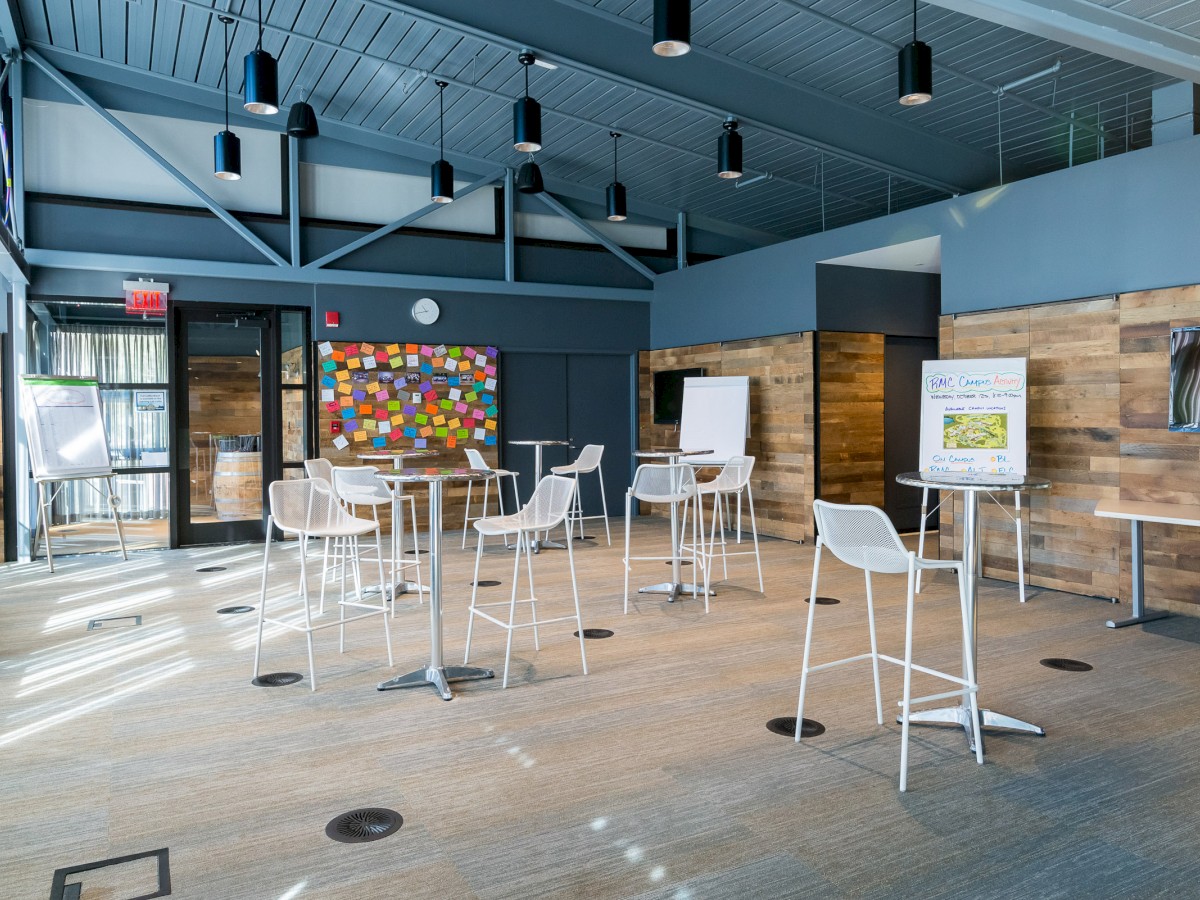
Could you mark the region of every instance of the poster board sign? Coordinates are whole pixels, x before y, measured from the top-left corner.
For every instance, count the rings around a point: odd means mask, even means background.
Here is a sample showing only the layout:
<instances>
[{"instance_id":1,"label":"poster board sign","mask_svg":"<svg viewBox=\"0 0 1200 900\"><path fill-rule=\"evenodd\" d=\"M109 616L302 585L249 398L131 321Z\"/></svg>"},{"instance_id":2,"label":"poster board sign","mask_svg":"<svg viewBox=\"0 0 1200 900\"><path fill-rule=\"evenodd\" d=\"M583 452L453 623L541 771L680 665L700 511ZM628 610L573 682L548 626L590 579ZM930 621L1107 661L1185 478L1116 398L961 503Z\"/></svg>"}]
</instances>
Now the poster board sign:
<instances>
[{"instance_id":1,"label":"poster board sign","mask_svg":"<svg viewBox=\"0 0 1200 900\"><path fill-rule=\"evenodd\" d=\"M34 478L41 480L82 478L111 475L112 467L104 424L98 384L94 379L59 376L23 375L22 380L22 405Z\"/></svg>"},{"instance_id":2,"label":"poster board sign","mask_svg":"<svg viewBox=\"0 0 1200 900\"><path fill-rule=\"evenodd\" d=\"M745 454L746 440L750 435L749 376L685 377L679 437L679 446L683 449L712 449L712 454L687 460L697 465L724 465L731 457Z\"/></svg>"},{"instance_id":3,"label":"poster board sign","mask_svg":"<svg viewBox=\"0 0 1200 900\"><path fill-rule=\"evenodd\" d=\"M331 447L326 456L411 449L451 450L467 447L497 449L499 416L498 349L490 346L358 341L348 342L318 342L319 417L322 443Z\"/></svg>"},{"instance_id":4,"label":"poster board sign","mask_svg":"<svg viewBox=\"0 0 1200 900\"><path fill-rule=\"evenodd\" d=\"M930 360L923 363L920 445L920 468L923 473L970 473L994 475L1019 480L1027 474L1027 393L1026 358Z\"/></svg>"}]
</instances>

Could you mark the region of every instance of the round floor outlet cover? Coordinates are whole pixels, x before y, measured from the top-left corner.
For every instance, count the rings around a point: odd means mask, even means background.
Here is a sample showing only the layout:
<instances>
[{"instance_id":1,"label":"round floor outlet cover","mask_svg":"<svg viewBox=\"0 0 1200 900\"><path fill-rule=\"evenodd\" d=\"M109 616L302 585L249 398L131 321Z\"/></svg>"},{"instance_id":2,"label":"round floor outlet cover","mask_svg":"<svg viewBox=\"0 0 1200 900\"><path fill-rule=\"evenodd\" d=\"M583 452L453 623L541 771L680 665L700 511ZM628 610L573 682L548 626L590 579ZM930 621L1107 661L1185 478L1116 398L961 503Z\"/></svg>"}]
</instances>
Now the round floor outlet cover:
<instances>
[{"instance_id":1,"label":"round floor outlet cover","mask_svg":"<svg viewBox=\"0 0 1200 900\"><path fill-rule=\"evenodd\" d=\"M473 582L474 585L480 587L493 587L502 585L500 580L481 580L477 582Z\"/></svg>"},{"instance_id":2,"label":"round floor outlet cover","mask_svg":"<svg viewBox=\"0 0 1200 900\"><path fill-rule=\"evenodd\" d=\"M688 566L693 565L693 562L690 560L681 560L679 564L682 566ZM672 565L672 560L668 560L663 564L668 565Z\"/></svg>"},{"instance_id":3,"label":"round floor outlet cover","mask_svg":"<svg viewBox=\"0 0 1200 900\"><path fill-rule=\"evenodd\" d=\"M590 628L583 629L583 637L586 639L599 639L608 638L614 636L614 632L608 629ZM579 631L575 631L572 636L579 637Z\"/></svg>"},{"instance_id":4,"label":"round floor outlet cover","mask_svg":"<svg viewBox=\"0 0 1200 900\"><path fill-rule=\"evenodd\" d=\"M239 614L248 613L254 611L256 607L245 605L237 605L235 606L225 607L217 610L217 614Z\"/></svg>"},{"instance_id":5,"label":"round floor outlet cover","mask_svg":"<svg viewBox=\"0 0 1200 900\"><path fill-rule=\"evenodd\" d=\"M226 571L228 567L220 566L206 566L195 569L196 573L212 573Z\"/></svg>"},{"instance_id":6,"label":"round floor outlet cover","mask_svg":"<svg viewBox=\"0 0 1200 900\"><path fill-rule=\"evenodd\" d=\"M403 552L407 555L413 555L424 554L428 553L428 550L423 548L418 550L413 550L411 549Z\"/></svg>"},{"instance_id":7,"label":"round floor outlet cover","mask_svg":"<svg viewBox=\"0 0 1200 900\"><path fill-rule=\"evenodd\" d=\"M818 596L816 599L816 605L835 605L840 603L840 600L836 598L827 596ZM806 603L810 602L810 598L806 597L805 600Z\"/></svg>"},{"instance_id":8,"label":"round floor outlet cover","mask_svg":"<svg viewBox=\"0 0 1200 900\"><path fill-rule=\"evenodd\" d=\"M403 818L399 813L385 808L362 808L337 816L326 825L325 832L328 837L341 843L358 843L374 841L390 836L402 826Z\"/></svg>"},{"instance_id":9,"label":"round floor outlet cover","mask_svg":"<svg viewBox=\"0 0 1200 900\"><path fill-rule=\"evenodd\" d=\"M768 721L766 728L773 733L794 738L796 729L796 716L775 718ZM804 718L801 730L801 737L815 737L825 732L825 726L815 720Z\"/></svg>"},{"instance_id":10,"label":"round floor outlet cover","mask_svg":"<svg viewBox=\"0 0 1200 900\"><path fill-rule=\"evenodd\" d=\"M303 677L301 674L292 672L279 672L277 673L269 673L261 675L253 679L251 683L255 686L270 687L284 686L294 684L301 681Z\"/></svg>"},{"instance_id":11,"label":"round floor outlet cover","mask_svg":"<svg viewBox=\"0 0 1200 900\"><path fill-rule=\"evenodd\" d=\"M1060 671L1075 672L1084 672L1093 670L1093 666L1085 662L1067 658L1048 658L1040 660L1040 664L1046 667Z\"/></svg>"}]
</instances>

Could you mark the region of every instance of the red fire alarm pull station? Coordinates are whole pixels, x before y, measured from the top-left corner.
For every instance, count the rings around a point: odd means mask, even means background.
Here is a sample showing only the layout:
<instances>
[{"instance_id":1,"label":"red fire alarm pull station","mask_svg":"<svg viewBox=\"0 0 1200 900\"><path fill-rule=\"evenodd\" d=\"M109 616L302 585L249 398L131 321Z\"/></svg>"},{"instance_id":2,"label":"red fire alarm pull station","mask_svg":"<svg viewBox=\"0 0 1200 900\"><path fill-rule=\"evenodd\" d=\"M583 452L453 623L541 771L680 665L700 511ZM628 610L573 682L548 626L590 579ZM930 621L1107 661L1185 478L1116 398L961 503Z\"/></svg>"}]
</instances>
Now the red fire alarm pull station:
<instances>
[{"instance_id":1,"label":"red fire alarm pull station","mask_svg":"<svg viewBox=\"0 0 1200 900\"><path fill-rule=\"evenodd\" d=\"M334 328L339 327L340 321L340 316L338 312L334 311L325 311L325 326L329 328Z\"/></svg>"},{"instance_id":2,"label":"red fire alarm pull station","mask_svg":"<svg viewBox=\"0 0 1200 900\"><path fill-rule=\"evenodd\" d=\"M330 433L341 433L341 422L337 420L329 422L329 429Z\"/></svg>"}]
</instances>

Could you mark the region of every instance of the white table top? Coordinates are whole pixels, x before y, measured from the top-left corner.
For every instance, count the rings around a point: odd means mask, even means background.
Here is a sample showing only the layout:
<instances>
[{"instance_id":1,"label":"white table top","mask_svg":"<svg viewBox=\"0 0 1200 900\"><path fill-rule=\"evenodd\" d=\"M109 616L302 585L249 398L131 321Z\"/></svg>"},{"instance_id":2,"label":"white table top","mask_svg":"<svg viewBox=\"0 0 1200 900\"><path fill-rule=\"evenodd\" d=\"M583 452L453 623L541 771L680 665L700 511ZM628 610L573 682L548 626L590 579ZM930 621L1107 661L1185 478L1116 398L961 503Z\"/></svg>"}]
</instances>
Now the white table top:
<instances>
[{"instance_id":1,"label":"white table top","mask_svg":"<svg viewBox=\"0 0 1200 900\"><path fill-rule=\"evenodd\" d=\"M367 460L391 460L424 457L438 455L440 451L432 449L417 449L413 449L385 452L381 451L356 454L358 459Z\"/></svg>"},{"instance_id":2,"label":"white table top","mask_svg":"<svg viewBox=\"0 0 1200 900\"><path fill-rule=\"evenodd\" d=\"M1020 491L1050 488L1050 480L1036 476L1028 476L1009 478L1002 476L989 477L988 473L939 473L912 472L896 475L896 481L901 484L917 487L925 487L940 490L983 491L991 492Z\"/></svg>"},{"instance_id":3,"label":"white table top","mask_svg":"<svg viewBox=\"0 0 1200 900\"><path fill-rule=\"evenodd\" d=\"M1200 506L1194 505L1157 502L1124 500L1100 500L1093 511L1096 516L1192 526L1200 526Z\"/></svg>"},{"instance_id":4,"label":"white table top","mask_svg":"<svg viewBox=\"0 0 1200 900\"><path fill-rule=\"evenodd\" d=\"M636 458L652 459L666 459L709 454L715 452L711 449L663 449L644 450L637 450L632 453Z\"/></svg>"},{"instance_id":5,"label":"white table top","mask_svg":"<svg viewBox=\"0 0 1200 900\"><path fill-rule=\"evenodd\" d=\"M376 476L387 482L401 482L405 483L416 482L472 481L494 477L495 471L488 469L460 468L407 468L390 471L381 471Z\"/></svg>"},{"instance_id":6,"label":"white table top","mask_svg":"<svg viewBox=\"0 0 1200 900\"><path fill-rule=\"evenodd\" d=\"M570 446L570 440L511 440L506 442L510 445L541 446Z\"/></svg>"}]
</instances>

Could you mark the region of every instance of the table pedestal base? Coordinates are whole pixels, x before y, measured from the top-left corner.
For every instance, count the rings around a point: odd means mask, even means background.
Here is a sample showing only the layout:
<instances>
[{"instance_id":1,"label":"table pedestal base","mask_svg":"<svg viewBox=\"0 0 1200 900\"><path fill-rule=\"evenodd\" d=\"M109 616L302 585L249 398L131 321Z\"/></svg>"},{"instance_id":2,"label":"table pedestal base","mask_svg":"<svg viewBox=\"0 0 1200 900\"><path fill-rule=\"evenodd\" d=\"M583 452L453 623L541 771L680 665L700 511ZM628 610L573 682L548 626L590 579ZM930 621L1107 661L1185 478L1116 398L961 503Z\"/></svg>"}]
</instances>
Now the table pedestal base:
<instances>
[{"instance_id":1,"label":"table pedestal base","mask_svg":"<svg viewBox=\"0 0 1200 900\"><path fill-rule=\"evenodd\" d=\"M492 669L463 666L428 666L378 684L377 690L382 691L428 685L434 686L443 700L452 700L452 695L449 683L461 681L485 679L495 677Z\"/></svg>"},{"instance_id":2,"label":"table pedestal base","mask_svg":"<svg viewBox=\"0 0 1200 900\"><path fill-rule=\"evenodd\" d=\"M1118 620L1108 620L1105 624L1110 628L1119 628L1161 619L1170 617L1172 614L1166 611L1152 611L1136 614L1126 619Z\"/></svg>"},{"instance_id":3,"label":"table pedestal base","mask_svg":"<svg viewBox=\"0 0 1200 900\"><path fill-rule=\"evenodd\" d=\"M416 594L429 592L429 587L421 587L415 582L407 581L398 582L389 590L389 600L399 596L410 593Z\"/></svg>"},{"instance_id":4,"label":"table pedestal base","mask_svg":"<svg viewBox=\"0 0 1200 900\"><path fill-rule=\"evenodd\" d=\"M698 585L687 583L671 583L666 582L639 588L638 593L662 593L668 595L668 602L672 602L678 597L684 594L690 594L694 592L697 597L703 597L706 593L702 585ZM706 594L711 597L716 596L716 591L710 588Z\"/></svg>"},{"instance_id":5,"label":"table pedestal base","mask_svg":"<svg viewBox=\"0 0 1200 900\"><path fill-rule=\"evenodd\" d=\"M913 711L910 715L910 725L945 724L958 725L964 729L969 750L974 753L973 731L970 719L970 707L963 705L952 707L946 707ZM1044 737L1045 731L1041 727L991 710L980 710L982 728L999 728L1030 733ZM901 717L897 716L897 723L901 723Z\"/></svg>"}]
</instances>

